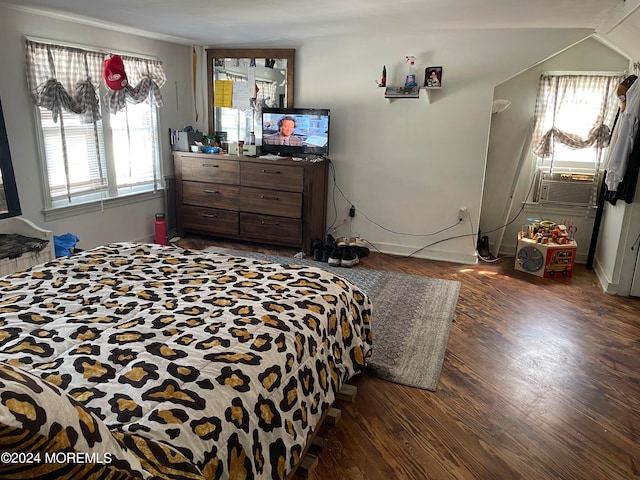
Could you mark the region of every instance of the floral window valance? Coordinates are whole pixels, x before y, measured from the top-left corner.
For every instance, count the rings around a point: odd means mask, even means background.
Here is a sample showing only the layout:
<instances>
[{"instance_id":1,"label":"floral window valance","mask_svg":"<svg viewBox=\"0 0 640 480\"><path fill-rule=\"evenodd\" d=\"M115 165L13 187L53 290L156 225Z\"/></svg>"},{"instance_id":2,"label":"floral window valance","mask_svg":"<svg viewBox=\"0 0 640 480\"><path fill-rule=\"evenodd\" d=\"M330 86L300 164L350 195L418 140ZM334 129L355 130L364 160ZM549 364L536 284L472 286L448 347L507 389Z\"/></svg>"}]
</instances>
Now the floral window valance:
<instances>
[{"instance_id":1,"label":"floral window valance","mask_svg":"<svg viewBox=\"0 0 640 480\"><path fill-rule=\"evenodd\" d=\"M52 111L55 121L63 111L79 114L87 123L100 120L100 113L98 93L102 78L104 61L110 54L100 51L93 51L61 45L38 42L26 39L26 70L28 87L35 104ZM107 90L104 100L106 108L113 113L125 109L126 102L135 103L147 101L158 107L164 105L160 89L167 80L161 61L121 55L130 84L121 90Z\"/></svg>"}]
</instances>

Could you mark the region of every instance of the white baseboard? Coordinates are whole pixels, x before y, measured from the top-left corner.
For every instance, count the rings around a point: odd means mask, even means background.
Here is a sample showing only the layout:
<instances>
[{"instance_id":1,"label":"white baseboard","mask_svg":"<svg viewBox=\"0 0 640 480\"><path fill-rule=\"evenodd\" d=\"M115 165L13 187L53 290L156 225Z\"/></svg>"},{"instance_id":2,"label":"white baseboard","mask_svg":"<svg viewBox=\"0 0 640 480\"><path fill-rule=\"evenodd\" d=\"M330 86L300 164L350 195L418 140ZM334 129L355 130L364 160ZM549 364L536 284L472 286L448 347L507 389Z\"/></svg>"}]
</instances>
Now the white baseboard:
<instances>
[{"instance_id":1,"label":"white baseboard","mask_svg":"<svg viewBox=\"0 0 640 480\"><path fill-rule=\"evenodd\" d=\"M412 255L412 257L438 261L445 261L453 263L457 263L470 265L474 265L478 263L478 259L476 253L468 254L461 252L451 252L426 248L414 254L417 248L394 244L376 243L376 246L379 251L383 253L401 256L407 256ZM378 250L372 249L373 252Z\"/></svg>"},{"instance_id":2,"label":"white baseboard","mask_svg":"<svg viewBox=\"0 0 640 480\"><path fill-rule=\"evenodd\" d=\"M605 293L612 294L612 295L629 296L630 292L628 290L623 292L624 288L620 284L612 281L609 277L605 271L597 261L594 261L593 266L594 273L595 273L599 283Z\"/></svg>"}]
</instances>

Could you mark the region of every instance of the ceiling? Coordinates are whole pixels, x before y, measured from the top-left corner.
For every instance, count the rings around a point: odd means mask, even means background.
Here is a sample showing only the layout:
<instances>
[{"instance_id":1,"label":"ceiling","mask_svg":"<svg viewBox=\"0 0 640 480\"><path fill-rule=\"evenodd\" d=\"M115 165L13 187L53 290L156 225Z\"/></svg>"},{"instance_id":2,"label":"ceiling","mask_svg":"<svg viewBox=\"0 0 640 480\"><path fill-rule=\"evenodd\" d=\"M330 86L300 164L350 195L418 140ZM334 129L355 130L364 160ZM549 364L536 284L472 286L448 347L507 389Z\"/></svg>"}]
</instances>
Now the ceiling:
<instances>
[{"instance_id":1,"label":"ceiling","mask_svg":"<svg viewBox=\"0 0 640 480\"><path fill-rule=\"evenodd\" d=\"M178 43L212 46L234 45L297 46L309 38L357 33L377 32L381 35L406 32L413 33L429 30L523 28L585 28L594 30L623 4L623 0L352 0L275 0L268 2L253 0L236 0L232 2L219 0L192 0L179 2L172 0L0 0L3 5L11 5L23 11L44 13L55 17L127 32L133 32Z\"/></svg>"}]
</instances>

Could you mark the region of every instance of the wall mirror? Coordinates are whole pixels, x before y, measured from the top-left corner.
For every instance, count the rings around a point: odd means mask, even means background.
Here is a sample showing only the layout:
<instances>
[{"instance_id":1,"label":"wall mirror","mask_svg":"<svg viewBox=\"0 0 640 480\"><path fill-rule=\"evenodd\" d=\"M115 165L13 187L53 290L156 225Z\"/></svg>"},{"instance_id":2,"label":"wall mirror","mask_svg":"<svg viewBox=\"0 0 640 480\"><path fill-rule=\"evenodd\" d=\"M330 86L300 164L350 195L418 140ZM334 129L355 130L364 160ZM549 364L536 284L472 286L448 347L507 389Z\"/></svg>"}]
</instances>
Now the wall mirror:
<instances>
[{"instance_id":1,"label":"wall mirror","mask_svg":"<svg viewBox=\"0 0 640 480\"><path fill-rule=\"evenodd\" d=\"M21 210L10 152L7 134L4 119L1 101L0 102L0 219L17 216L21 215Z\"/></svg>"},{"instance_id":2,"label":"wall mirror","mask_svg":"<svg viewBox=\"0 0 640 480\"><path fill-rule=\"evenodd\" d=\"M235 142L240 141L248 142L253 131L256 139L256 143L260 144L262 106L293 108L294 90L294 67L295 49L207 49L208 94L209 134L221 141Z\"/></svg>"}]
</instances>

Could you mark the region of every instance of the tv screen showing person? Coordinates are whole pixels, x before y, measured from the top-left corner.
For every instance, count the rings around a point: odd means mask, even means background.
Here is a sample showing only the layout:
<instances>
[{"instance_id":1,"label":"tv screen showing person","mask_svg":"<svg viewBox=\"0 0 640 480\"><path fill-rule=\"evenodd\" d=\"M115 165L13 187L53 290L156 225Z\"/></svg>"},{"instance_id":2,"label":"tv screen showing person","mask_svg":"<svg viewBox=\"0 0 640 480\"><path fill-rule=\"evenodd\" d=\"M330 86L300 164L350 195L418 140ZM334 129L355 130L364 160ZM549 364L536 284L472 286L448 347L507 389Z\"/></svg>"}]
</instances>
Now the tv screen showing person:
<instances>
[{"instance_id":1,"label":"tv screen showing person","mask_svg":"<svg viewBox=\"0 0 640 480\"><path fill-rule=\"evenodd\" d=\"M280 118L277 123L278 132L268 135L263 138L263 144L274 145L302 146L303 142L301 138L293 134L296 126L296 121L294 117L286 115Z\"/></svg>"}]
</instances>

